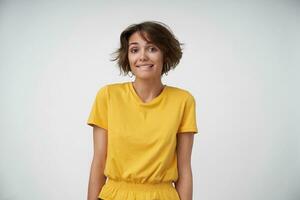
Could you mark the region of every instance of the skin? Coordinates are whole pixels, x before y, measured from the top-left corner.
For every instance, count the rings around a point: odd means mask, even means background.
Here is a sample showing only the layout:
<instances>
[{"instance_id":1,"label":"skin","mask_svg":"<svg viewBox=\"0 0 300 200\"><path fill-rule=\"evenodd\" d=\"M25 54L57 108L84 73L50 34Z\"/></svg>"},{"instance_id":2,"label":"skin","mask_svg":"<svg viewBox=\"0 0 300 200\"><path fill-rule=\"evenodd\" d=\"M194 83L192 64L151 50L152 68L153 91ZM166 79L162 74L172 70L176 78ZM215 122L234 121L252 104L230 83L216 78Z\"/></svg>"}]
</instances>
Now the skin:
<instances>
[{"instance_id":1,"label":"skin","mask_svg":"<svg viewBox=\"0 0 300 200\"><path fill-rule=\"evenodd\" d=\"M161 92L164 86L161 80L161 73L163 66L163 52L155 45L144 40L138 32L131 34L129 40L128 59L132 73L135 75L135 79L133 83L134 88L143 102L149 102ZM178 161L177 168L178 166L178 179L175 183L175 187L181 200L192 200L193 186L191 163L191 157L194 134L184 133L186 134L177 134L177 146L176 150ZM104 173L104 169L106 160L107 148L107 130L96 126L94 126L93 130L94 152L93 159L91 167L88 190L88 200L98 200L98 196L106 180Z\"/></svg>"},{"instance_id":2,"label":"skin","mask_svg":"<svg viewBox=\"0 0 300 200\"><path fill-rule=\"evenodd\" d=\"M135 76L135 80L133 82L133 86L137 93L140 97L143 102L148 102L160 94L164 86L161 80L161 75L163 64L163 53L155 44L149 43L143 39L139 32L134 32L129 38L128 61L129 59L130 68L132 72ZM149 66L152 65L152 67Z\"/></svg>"},{"instance_id":3,"label":"skin","mask_svg":"<svg viewBox=\"0 0 300 200\"><path fill-rule=\"evenodd\" d=\"M106 181L106 178L104 174L104 170L106 161L107 147L107 130L94 125L93 130L93 144L94 148L93 149L94 151L93 158L90 171L90 175L89 179L88 190L87 199L90 200L98 200L98 196L102 188Z\"/></svg>"},{"instance_id":4,"label":"skin","mask_svg":"<svg viewBox=\"0 0 300 200\"><path fill-rule=\"evenodd\" d=\"M192 200L193 196L193 178L191 164L191 158L193 143L194 138L194 134L192 133L187 132L183 134L177 134L177 159L178 175L178 179L176 183L175 181L175 187L179 195L180 199L181 200Z\"/></svg>"}]
</instances>

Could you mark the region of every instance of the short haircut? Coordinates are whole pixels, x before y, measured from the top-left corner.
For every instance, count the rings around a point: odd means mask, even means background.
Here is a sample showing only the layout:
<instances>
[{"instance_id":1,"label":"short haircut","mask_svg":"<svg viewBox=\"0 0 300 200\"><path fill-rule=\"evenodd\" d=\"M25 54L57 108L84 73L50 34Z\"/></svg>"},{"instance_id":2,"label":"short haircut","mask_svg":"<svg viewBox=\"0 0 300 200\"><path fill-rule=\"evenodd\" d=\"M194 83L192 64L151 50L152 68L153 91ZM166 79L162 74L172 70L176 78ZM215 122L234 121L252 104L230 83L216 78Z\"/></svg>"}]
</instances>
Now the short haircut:
<instances>
[{"instance_id":1,"label":"short haircut","mask_svg":"<svg viewBox=\"0 0 300 200\"><path fill-rule=\"evenodd\" d=\"M139 32L143 38L148 42L154 43L163 53L163 67L161 75L165 73L167 74L170 69L174 69L179 63L182 56L182 50L181 45L184 45L178 41L173 33L169 27L165 24L161 22L153 21L145 21L138 24L133 24L129 26L121 33L120 38L120 47L114 52L115 56L111 61L117 61L120 71L127 75L131 71L129 62L128 57L129 39L132 34L136 32Z\"/></svg>"}]
</instances>

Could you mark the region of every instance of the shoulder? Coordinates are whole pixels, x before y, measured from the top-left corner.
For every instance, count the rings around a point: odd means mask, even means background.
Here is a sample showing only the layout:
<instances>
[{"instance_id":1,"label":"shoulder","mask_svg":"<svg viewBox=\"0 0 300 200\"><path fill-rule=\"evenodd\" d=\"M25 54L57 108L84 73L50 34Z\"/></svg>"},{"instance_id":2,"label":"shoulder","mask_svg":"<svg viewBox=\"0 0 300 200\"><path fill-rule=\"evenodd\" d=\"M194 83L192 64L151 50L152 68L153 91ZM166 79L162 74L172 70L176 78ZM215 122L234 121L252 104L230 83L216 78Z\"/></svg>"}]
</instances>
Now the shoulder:
<instances>
[{"instance_id":1,"label":"shoulder","mask_svg":"<svg viewBox=\"0 0 300 200\"><path fill-rule=\"evenodd\" d=\"M106 84L105 87L106 87L113 90L116 89L122 88L127 87L125 86L129 83L127 82L116 82L118 83L114 83Z\"/></svg>"},{"instance_id":2,"label":"shoulder","mask_svg":"<svg viewBox=\"0 0 300 200\"><path fill-rule=\"evenodd\" d=\"M177 97L178 98L180 97L184 99L194 99L194 97L191 92L187 89L173 86L168 86L168 87L170 94L171 94Z\"/></svg>"},{"instance_id":3,"label":"shoulder","mask_svg":"<svg viewBox=\"0 0 300 200\"><path fill-rule=\"evenodd\" d=\"M99 94L103 93L107 95L114 93L115 93L126 90L128 82L118 82L116 83L110 83L102 85L98 90L98 94L101 93Z\"/></svg>"}]
</instances>

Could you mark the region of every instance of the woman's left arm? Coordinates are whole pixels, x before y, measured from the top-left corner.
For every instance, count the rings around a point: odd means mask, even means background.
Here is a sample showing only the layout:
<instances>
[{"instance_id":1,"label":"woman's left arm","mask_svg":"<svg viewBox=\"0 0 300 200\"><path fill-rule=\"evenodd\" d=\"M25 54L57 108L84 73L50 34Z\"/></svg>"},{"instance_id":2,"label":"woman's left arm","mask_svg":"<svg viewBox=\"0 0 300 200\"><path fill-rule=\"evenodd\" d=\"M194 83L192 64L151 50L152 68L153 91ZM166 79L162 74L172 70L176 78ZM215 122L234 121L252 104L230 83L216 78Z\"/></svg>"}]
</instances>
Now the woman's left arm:
<instances>
[{"instance_id":1,"label":"woman's left arm","mask_svg":"<svg viewBox=\"0 0 300 200\"><path fill-rule=\"evenodd\" d=\"M193 181L191 163L191 158L193 143L194 138L194 134L192 133L180 133L178 134L177 135L177 159L178 175L178 179L176 183L175 181L175 187L180 197L180 200L192 200L193 194Z\"/></svg>"}]
</instances>

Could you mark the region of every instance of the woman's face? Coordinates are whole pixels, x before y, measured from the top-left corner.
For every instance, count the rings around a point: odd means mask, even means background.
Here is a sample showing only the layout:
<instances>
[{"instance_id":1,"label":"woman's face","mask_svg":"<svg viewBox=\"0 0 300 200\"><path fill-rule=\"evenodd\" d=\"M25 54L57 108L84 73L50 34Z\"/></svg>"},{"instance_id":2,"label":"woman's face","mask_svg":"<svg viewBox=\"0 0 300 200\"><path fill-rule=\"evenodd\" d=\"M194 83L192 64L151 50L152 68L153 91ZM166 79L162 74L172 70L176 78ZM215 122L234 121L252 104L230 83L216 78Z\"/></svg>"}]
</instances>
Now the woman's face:
<instances>
[{"instance_id":1,"label":"woman's face","mask_svg":"<svg viewBox=\"0 0 300 200\"><path fill-rule=\"evenodd\" d=\"M154 44L150 42L150 43L143 39L139 32L134 32L129 38L128 58L130 66L132 73L137 77L135 78L148 79L156 79L161 77L161 74L163 66L163 52Z\"/></svg>"}]
</instances>

